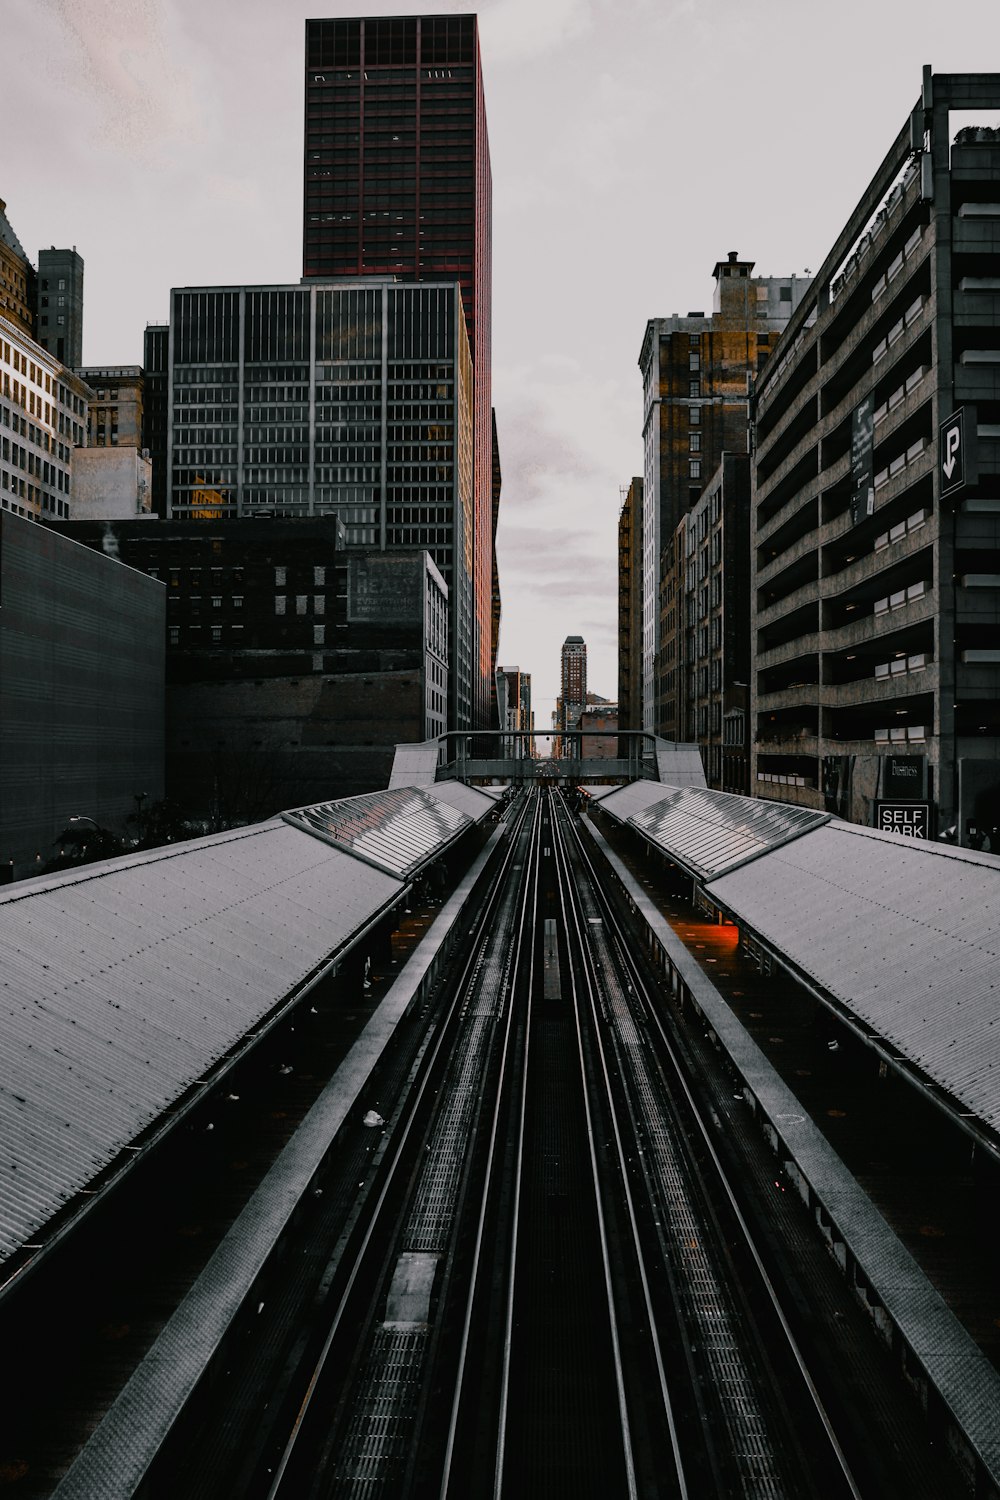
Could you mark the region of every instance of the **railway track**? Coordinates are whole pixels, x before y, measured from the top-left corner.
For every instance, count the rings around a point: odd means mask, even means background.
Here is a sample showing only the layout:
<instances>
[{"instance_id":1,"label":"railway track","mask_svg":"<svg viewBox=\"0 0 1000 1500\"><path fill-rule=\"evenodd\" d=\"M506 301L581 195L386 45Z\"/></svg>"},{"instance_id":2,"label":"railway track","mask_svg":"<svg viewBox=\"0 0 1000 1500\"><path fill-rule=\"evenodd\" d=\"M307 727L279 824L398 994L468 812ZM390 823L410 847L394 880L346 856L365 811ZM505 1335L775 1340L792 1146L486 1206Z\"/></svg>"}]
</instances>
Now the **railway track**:
<instances>
[{"instance_id":1,"label":"railway track","mask_svg":"<svg viewBox=\"0 0 1000 1500\"><path fill-rule=\"evenodd\" d=\"M385 1131L376 1184L332 1248L321 1299L249 1456L200 1489L177 1469L174 1492L268 1500L399 1497L439 1500L617 1497L799 1496L852 1497L877 1493L866 1476L856 1477L785 1313L744 1208L712 1139L719 1122L701 1102L663 1020L663 997L610 902L562 797L539 792L525 798L449 999L441 1002L413 1077ZM218 1431L228 1420L221 1407L206 1420Z\"/></svg>"}]
</instances>

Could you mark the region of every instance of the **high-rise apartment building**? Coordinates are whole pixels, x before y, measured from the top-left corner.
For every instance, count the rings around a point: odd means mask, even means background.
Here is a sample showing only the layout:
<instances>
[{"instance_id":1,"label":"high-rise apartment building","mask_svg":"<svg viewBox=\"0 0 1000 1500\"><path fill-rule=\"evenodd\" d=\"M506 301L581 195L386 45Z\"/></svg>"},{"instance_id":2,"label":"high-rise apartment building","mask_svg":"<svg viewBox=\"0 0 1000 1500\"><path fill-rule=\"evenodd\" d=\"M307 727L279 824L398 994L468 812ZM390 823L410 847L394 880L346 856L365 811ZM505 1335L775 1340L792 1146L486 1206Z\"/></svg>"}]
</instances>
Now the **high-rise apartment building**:
<instances>
[{"instance_id":1,"label":"high-rise apartment building","mask_svg":"<svg viewBox=\"0 0 1000 1500\"><path fill-rule=\"evenodd\" d=\"M37 340L63 364L77 370L82 365L84 292L84 263L76 248L52 248L39 251L37 281Z\"/></svg>"},{"instance_id":2,"label":"high-rise apartment building","mask_svg":"<svg viewBox=\"0 0 1000 1500\"><path fill-rule=\"evenodd\" d=\"M167 414L164 455L153 452L154 476L159 458L166 476L165 513L174 520L218 520L249 516L296 517L336 514L345 526L347 545L389 551L426 549L443 576L449 593L450 729L478 728L474 715L478 684L475 642L472 371L461 294L456 281L404 285L374 278L280 286L173 289L165 371ZM151 328L146 344L156 359L162 351L163 335Z\"/></svg>"},{"instance_id":3,"label":"high-rise apartment building","mask_svg":"<svg viewBox=\"0 0 1000 1500\"><path fill-rule=\"evenodd\" d=\"M927 68L920 97L778 344L758 384L752 544L756 658L752 699L756 793L830 809L857 822L917 828L937 819L938 832L969 843L996 838L1000 819L1000 135L1000 75L938 75ZM959 130L953 112L989 111Z\"/></svg>"},{"instance_id":4,"label":"high-rise apartment building","mask_svg":"<svg viewBox=\"0 0 1000 1500\"><path fill-rule=\"evenodd\" d=\"M566 729L572 728L587 704L587 649L583 636L571 635L566 638L561 649L561 728Z\"/></svg>"},{"instance_id":5,"label":"high-rise apartment building","mask_svg":"<svg viewBox=\"0 0 1000 1500\"><path fill-rule=\"evenodd\" d=\"M663 734L677 706L668 704L659 634L662 554L682 517L698 499L725 452L748 452L749 401L752 383L771 346L810 283L801 277L753 278L753 264L732 252L713 269L716 286L712 315L698 312L648 322L639 358L643 381L642 667L642 727Z\"/></svg>"},{"instance_id":6,"label":"high-rise apartment building","mask_svg":"<svg viewBox=\"0 0 1000 1500\"><path fill-rule=\"evenodd\" d=\"M29 337L20 325L0 315L0 507L30 519L64 518L70 514L73 449L85 443L89 392L87 385Z\"/></svg>"},{"instance_id":7,"label":"high-rise apartment building","mask_svg":"<svg viewBox=\"0 0 1000 1500\"><path fill-rule=\"evenodd\" d=\"M483 728L489 721L495 663L493 541L494 430L491 419L491 174L477 20L472 14L314 20L306 22L304 234L304 278L390 276L405 281L437 282L454 277L461 287L473 367L475 500L473 541L474 579L474 724Z\"/></svg>"},{"instance_id":8,"label":"high-rise apartment building","mask_svg":"<svg viewBox=\"0 0 1000 1500\"><path fill-rule=\"evenodd\" d=\"M641 584L641 549L643 480L635 476L623 498L618 527L618 697L619 727L624 730L641 730L641 635L642 613Z\"/></svg>"}]
</instances>

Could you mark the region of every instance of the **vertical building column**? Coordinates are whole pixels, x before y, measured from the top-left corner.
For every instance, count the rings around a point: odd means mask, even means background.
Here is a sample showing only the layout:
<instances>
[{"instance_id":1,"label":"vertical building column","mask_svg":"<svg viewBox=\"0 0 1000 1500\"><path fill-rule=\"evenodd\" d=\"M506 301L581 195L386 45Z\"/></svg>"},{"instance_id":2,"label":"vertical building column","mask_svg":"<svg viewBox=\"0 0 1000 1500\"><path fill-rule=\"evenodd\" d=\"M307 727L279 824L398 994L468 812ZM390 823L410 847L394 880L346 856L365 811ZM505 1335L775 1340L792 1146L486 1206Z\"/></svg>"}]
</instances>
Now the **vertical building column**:
<instances>
[{"instance_id":1,"label":"vertical building column","mask_svg":"<svg viewBox=\"0 0 1000 1500\"><path fill-rule=\"evenodd\" d=\"M244 455L245 395L244 391L245 375L245 318L246 296L245 288L241 287L239 293L238 332L238 383L237 400L238 406L237 429L237 486L236 507L237 517L244 514L243 498L244 480Z\"/></svg>"},{"instance_id":2,"label":"vertical building column","mask_svg":"<svg viewBox=\"0 0 1000 1500\"><path fill-rule=\"evenodd\" d=\"M388 328L389 286L384 284L381 289L381 372L380 495L379 518L379 548L384 551L387 546L387 483L388 461Z\"/></svg>"},{"instance_id":3,"label":"vertical building column","mask_svg":"<svg viewBox=\"0 0 1000 1500\"><path fill-rule=\"evenodd\" d=\"M308 515L315 515L316 424L316 359L317 339L316 334L317 290L314 284L309 290L309 386L308 409Z\"/></svg>"},{"instance_id":4,"label":"vertical building column","mask_svg":"<svg viewBox=\"0 0 1000 1500\"><path fill-rule=\"evenodd\" d=\"M174 428L174 382L173 378L175 330L175 294L171 290L169 320L167 333L166 380L166 425L164 490L165 500L165 514L167 518L173 517L173 500L174 488L173 484Z\"/></svg>"}]
</instances>

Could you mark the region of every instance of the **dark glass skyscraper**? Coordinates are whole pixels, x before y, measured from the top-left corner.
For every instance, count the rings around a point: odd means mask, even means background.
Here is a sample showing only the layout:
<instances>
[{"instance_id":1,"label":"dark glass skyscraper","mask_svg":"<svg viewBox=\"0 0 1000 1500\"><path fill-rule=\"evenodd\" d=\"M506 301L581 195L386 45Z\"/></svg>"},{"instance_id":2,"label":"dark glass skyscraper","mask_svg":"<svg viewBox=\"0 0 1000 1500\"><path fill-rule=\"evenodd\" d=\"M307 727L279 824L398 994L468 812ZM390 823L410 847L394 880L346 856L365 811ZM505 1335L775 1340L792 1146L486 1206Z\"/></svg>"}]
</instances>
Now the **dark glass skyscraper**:
<instances>
[{"instance_id":1,"label":"dark glass skyscraper","mask_svg":"<svg viewBox=\"0 0 1000 1500\"><path fill-rule=\"evenodd\" d=\"M474 660L478 663L474 719L479 726L489 722L493 669L492 593L493 567L491 387L491 176L477 24L474 14L418 17L314 20L306 23L304 239L303 274L307 279L390 275L406 282L457 279L461 287L474 371Z\"/></svg>"}]
</instances>

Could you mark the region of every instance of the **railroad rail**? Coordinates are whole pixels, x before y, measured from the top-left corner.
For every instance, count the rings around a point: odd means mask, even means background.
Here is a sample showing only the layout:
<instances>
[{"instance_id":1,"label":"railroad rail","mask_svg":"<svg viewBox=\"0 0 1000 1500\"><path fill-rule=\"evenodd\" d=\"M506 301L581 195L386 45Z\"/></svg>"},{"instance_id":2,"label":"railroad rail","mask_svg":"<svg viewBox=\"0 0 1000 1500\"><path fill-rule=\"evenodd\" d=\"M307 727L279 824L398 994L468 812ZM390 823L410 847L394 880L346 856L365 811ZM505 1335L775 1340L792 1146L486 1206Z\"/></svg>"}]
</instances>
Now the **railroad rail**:
<instances>
[{"instance_id":1,"label":"railroad rail","mask_svg":"<svg viewBox=\"0 0 1000 1500\"><path fill-rule=\"evenodd\" d=\"M386 1112L362 1190L340 1220L321 1217L276 1267L270 1297L299 1311L280 1354L250 1345L233 1352L236 1378L204 1392L199 1426L169 1446L151 1476L150 1493L183 1493L190 1500L240 1493L250 1500L441 1500L588 1497L828 1496L832 1500L884 1493L885 1463L873 1471L857 1460L865 1447L815 1373L825 1345L800 1342L777 1274L767 1213L754 1211L735 1151L720 1148L720 1117L671 1025L668 994L611 896L564 796L537 788L521 795L446 990L424 1005L405 1083ZM305 1266L316 1287L303 1302L296 1285ZM337 1195L349 1203L352 1184L344 1178Z\"/></svg>"}]
</instances>

